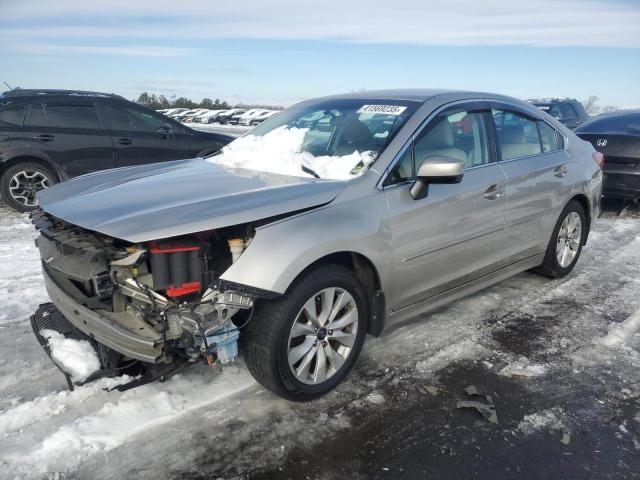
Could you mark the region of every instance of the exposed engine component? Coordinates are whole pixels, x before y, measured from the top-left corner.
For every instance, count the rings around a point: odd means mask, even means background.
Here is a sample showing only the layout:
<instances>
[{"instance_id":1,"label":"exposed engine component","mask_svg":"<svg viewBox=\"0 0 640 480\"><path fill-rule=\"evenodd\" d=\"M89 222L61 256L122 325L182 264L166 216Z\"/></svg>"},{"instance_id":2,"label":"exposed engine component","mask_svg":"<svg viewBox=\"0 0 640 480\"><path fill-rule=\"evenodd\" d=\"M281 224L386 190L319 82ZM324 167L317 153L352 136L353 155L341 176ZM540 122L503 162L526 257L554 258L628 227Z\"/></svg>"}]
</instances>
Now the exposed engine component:
<instances>
[{"instance_id":1,"label":"exposed engine component","mask_svg":"<svg viewBox=\"0 0 640 480\"><path fill-rule=\"evenodd\" d=\"M232 256L232 262L234 263L240 256L243 252L245 247L245 241L242 239L233 238L235 239L229 239L228 242L229 248L231 252Z\"/></svg>"},{"instance_id":2,"label":"exposed engine component","mask_svg":"<svg viewBox=\"0 0 640 480\"><path fill-rule=\"evenodd\" d=\"M201 292L202 262L200 246L191 244L168 244L153 244L149 251L150 260L153 283L153 288L157 290L166 290L167 296L174 298Z\"/></svg>"},{"instance_id":3,"label":"exposed engine component","mask_svg":"<svg viewBox=\"0 0 640 480\"><path fill-rule=\"evenodd\" d=\"M250 319L256 295L248 291L235 291L234 286L219 282L219 277L242 253L251 239L251 230L246 227L233 228L220 232L214 231L144 244L132 244L78 228L38 211L32 218L42 235L37 241L43 260L43 267L51 279L76 301L104 319L105 325L113 325L114 330L106 329L102 340L118 351L119 342L124 342L121 353L124 357L148 362L155 358L155 363L171 363L178 360L192 362L202 359L224 363L233 359L238 353L239 328ZM83 327L80 315L67 311L68 318L80 331Z\"/></svg>"}]
</instances>

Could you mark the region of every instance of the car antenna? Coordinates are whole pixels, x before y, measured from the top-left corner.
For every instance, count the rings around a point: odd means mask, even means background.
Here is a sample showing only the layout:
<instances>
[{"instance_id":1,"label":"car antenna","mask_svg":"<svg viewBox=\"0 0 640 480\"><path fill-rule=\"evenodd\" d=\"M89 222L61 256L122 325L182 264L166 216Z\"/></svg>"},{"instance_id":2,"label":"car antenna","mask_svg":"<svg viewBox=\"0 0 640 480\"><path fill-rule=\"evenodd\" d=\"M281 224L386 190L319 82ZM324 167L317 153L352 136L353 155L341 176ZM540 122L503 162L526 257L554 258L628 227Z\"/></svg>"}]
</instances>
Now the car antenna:
<instances>
[{"instance_id":1,"label":"car antenna","mask_svg":"<svg viewBox=\"0 0 640 480\"><path fill-rule=\"evenodd\" d=\"M14 90L13 87L10 86L7 82L3 81L3 82L10 90Z\"/></svg>"}]
</instances>

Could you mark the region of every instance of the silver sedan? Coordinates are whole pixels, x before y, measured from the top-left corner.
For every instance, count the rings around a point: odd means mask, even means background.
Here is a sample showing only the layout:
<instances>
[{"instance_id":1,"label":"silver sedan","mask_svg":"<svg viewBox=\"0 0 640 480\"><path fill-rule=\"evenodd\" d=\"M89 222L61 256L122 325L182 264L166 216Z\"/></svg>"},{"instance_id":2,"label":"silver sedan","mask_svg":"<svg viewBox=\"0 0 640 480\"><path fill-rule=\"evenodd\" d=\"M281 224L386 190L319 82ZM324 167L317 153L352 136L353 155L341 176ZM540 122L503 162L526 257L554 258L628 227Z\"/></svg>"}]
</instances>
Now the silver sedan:
<instances>
[{"instance_id":1,"label":"silver sedan","mask_svg":"<svg viewBox=\"0 0 640 480\"><path fill-rule=\"evenodd\" d=\"M310 400L335 388L352 368L368 334L378 336L392 326L528 269L554 279L572 272L598 212L602 185L602 156L549 115L519 100L495 94L424 90L363 92L306 101L274 116L212 157L113 170L74 179L39 193L42 211L34 214L47 289L60 315L94 342L112 352L112 363L136 360L145 366L169 365L200 360L225 363L240 352L254 377L271 391L291 400Z\"/></svg>"}]
</instances>

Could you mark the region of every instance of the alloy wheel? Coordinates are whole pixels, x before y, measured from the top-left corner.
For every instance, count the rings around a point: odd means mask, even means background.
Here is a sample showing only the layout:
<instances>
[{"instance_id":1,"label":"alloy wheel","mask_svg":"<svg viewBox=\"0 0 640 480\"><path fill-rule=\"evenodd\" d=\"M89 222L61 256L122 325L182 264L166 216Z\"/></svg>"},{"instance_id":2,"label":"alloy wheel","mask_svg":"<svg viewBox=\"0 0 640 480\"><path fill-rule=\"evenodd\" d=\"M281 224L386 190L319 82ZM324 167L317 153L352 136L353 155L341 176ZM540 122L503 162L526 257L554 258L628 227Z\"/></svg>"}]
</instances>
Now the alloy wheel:
<instances>
[{"instance_id":1,"label":"alloy wheel","mask_svg":"<svg viewBox=\"0 0 640 480\"><path fill-rule=\"evenodd\" d=\"M580 216L576 211L571 211L565 218L559 230L557 241L556 254L556 259L561 268L566 268L572 264L578 253L582 238L582 222Z\"/></svg>"},{"instance_id":2,"label":"alloy wheel","mask_svg":"<svg viewBox=\"0 0 640 480\"><path fill-rule=\"evenodd\" d=\"M50 186L50 179L43 173L36 170L22 170L13 175L9 182L9 192L12 198L17 202L25 206L32 207L37 206L36 193Z\"/></svg>"},{"instance_id":3,"label":"alloy wheel","mask_svg":"<svg viewBox=\"0 0 640 480\"><path fill-rule=\"evenodd\" d=\"M320 384L334 375L340 370L351 353L355 344L358 330L358 311L356 303L352 295L346 290L339 288L325 288L308 299L297 315L290 332L288 342L288 360L289 366L296 379L303 383L310 385Z\"/></svg>"}]
</instances>

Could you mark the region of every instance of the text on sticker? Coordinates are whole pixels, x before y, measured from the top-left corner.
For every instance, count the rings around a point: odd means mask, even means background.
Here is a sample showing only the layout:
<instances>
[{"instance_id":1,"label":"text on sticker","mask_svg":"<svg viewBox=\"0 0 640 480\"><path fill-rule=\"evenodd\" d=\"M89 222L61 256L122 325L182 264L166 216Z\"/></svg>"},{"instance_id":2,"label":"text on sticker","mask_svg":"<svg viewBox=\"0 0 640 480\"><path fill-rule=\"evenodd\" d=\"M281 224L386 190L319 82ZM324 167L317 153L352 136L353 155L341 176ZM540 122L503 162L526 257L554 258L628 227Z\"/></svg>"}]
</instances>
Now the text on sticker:
<instances>
[{"instance_id":1,"label":"text on sticker","mask_svg":"<svg viewBox=\"0 0 640 480\"><path fill-rule=\"evenodd\" d=\"M406 110L407 106L387 105L363 105L356 113L369 113L376 114L374 113L382 114L395 115L399 115Z\"/></svg>"}]
</instances>

